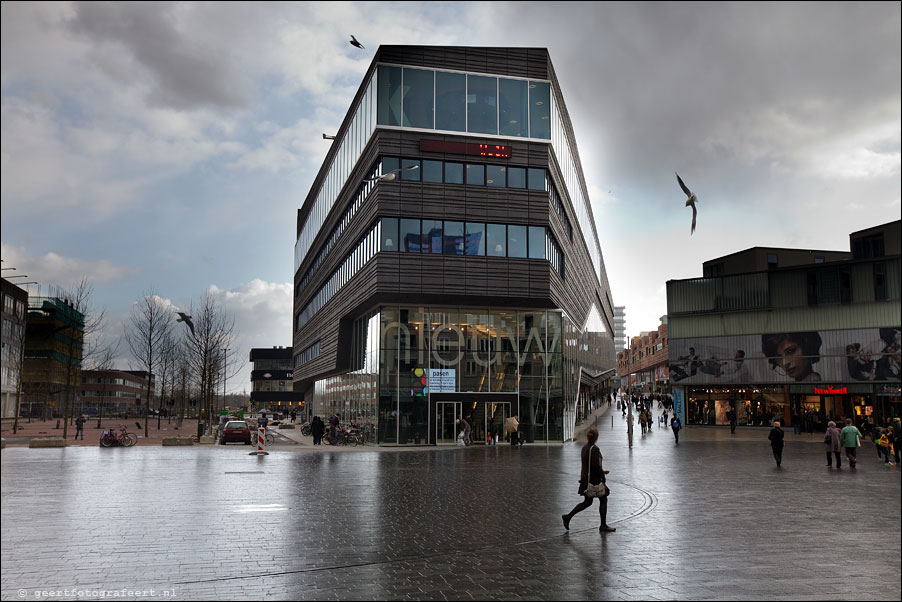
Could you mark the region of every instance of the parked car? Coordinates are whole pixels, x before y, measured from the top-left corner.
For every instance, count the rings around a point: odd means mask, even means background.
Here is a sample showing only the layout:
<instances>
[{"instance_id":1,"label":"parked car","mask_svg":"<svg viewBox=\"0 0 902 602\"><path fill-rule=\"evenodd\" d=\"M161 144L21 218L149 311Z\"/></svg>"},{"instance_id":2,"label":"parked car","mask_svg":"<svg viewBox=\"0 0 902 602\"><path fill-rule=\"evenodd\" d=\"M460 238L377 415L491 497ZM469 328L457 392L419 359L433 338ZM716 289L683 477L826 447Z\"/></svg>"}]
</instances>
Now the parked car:
<instances>
[{"instance_id":1,"label":"parked car","mask_svg":"<svg viewBox=\"0 0 902 602\"><path fill-rule=\"evenodd\" d=\"M219 439L219 443L223 445L229 442L241 442L247 445L251 445L251 431L248 425L245 421L228 421L225 425L221 432Z\"/></svg>"}]
</instances>

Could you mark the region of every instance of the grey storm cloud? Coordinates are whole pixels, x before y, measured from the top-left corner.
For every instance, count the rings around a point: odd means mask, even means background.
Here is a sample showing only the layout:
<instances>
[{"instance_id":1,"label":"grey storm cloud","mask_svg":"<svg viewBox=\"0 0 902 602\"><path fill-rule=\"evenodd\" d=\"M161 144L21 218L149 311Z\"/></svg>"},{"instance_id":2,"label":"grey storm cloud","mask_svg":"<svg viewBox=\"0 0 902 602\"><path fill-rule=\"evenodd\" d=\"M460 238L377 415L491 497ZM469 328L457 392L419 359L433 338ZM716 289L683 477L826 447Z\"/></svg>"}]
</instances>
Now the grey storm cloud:
<instances>
[{"instance_id":1,"label":"grey storm cloud","mask_svg":"<svg viewBox=\"0 0 902 602\"><path fill-rule=\"evenodd\" d=\"M802 134L812 142L898 114L900 3L638 3L556 3L552 6L530 4L529 38L549 47L582 142L596 139L610 149L611 168L621 179L643 180L651 169L670 187L673 169L702 169L716 158L718 163L757 150L753 143L766 134L761 153L766 159L783 146L795 145ZM502 22L524 7L520 4L492 3ZM771 132L761 131L768 117L784 127ZM594 32L590 40L573 36L578 29Z\"/></svg>"},{"instance_id":2,"label":"grey storm cloud","mask_svg":"<svg viewBox=\"0 0 902 602\"><path fill-rule=\"evenodd\" d=\"M99 52L110 52L114 46L123 49L150 74L154 81L148 100L154 104L177 109L192 109L210 107L228 108L245 107L250 101L250 84L221 49L206 47L178 27L175 13L177 6L169 3L117 2L79 2L74 5L75 17L68 23L72 31L95 44Z\"/></svg>"}]
</instances>

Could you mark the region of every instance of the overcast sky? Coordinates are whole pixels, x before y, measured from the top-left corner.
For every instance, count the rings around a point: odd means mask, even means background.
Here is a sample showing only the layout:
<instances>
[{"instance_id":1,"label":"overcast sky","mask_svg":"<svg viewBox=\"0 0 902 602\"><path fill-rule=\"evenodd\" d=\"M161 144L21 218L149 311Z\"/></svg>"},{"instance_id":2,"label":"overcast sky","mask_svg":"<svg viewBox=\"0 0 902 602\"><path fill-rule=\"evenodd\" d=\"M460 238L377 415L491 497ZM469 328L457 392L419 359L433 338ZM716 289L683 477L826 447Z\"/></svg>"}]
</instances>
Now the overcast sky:
<instances>
[{"instance_id":1,"label":"overcast sky","mask_svg":"<svg viewBox=\"0 0 902 602\"><path fill-rule=\"evenodd\" d=\"M2 265L41 283L68 286L85 276L95 282L95 300L107 309L106 336L117 338L133 303L150 288L181 309L210 290L236 318L243 358L251 347L291 346L293 255L296 213L330 145L320 134L335 132L379 44L413 44L548 47L573 122L615 304L626 306L628 335L656 328L666 310L665 281L700 276L702 261L757 245L848 250L848 233L900 218L900 3L603 3L162 3L2 3ZM691 212L674 178L675 170L699 196L698 231L690 237ZM229 381L229 391L250 390L248 368ZM347 44L352 33L367 47L361 51Z\"/></svg>"}]
</instances>

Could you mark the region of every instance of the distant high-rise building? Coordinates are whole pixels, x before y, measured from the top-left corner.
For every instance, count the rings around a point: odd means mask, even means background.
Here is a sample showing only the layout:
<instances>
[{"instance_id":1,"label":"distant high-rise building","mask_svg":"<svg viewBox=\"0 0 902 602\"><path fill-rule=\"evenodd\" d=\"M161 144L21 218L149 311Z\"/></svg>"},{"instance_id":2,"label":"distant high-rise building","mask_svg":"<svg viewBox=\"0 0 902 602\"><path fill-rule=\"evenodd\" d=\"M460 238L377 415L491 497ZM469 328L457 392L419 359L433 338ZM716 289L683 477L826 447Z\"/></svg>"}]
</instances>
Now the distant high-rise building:
<instances>
[{"instance_id":1,"label":"distant high-rise building","mask_svg":"<svg viewBox=\"0 0 902 602\"><path fill-rule=\"evenodd\" d=\"M625 306L614 306L614 337L615 347L618 351L626 348L625 319Z\"/></svg>"}]
</instances>

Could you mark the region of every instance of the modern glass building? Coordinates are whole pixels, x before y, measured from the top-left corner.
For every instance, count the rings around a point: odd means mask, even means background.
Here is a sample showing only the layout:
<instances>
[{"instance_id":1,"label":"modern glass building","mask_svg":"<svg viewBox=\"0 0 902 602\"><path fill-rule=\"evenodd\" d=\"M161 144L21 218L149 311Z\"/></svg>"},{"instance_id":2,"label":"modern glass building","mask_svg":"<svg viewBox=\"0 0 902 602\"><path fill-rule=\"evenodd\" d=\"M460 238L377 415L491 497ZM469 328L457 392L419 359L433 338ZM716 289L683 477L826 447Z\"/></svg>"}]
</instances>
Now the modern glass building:
<instances>
[{"instance_id":1,"label":"modern glass building","mask_svg":"<svg viewBox=\"0 0 902 602\"><path fill-rule=\"evenodd\" d=\"M347 421L373 424L379 445L428 445L454 442L456 419L469 416L478 441L484 441L488 423L516 415L529 442L561 442L572 438L578 399L603 394L614 372L613 304L571 123L546 49L382 46L377 52L297 217L293 338L294 390L303 394L309 412L323 416L337 413Z\"/></svg>"}]
</instances>

